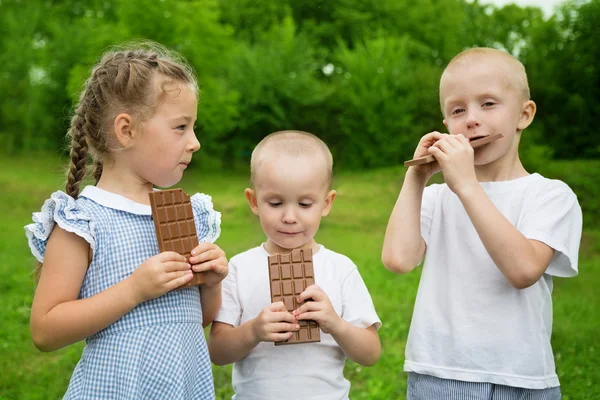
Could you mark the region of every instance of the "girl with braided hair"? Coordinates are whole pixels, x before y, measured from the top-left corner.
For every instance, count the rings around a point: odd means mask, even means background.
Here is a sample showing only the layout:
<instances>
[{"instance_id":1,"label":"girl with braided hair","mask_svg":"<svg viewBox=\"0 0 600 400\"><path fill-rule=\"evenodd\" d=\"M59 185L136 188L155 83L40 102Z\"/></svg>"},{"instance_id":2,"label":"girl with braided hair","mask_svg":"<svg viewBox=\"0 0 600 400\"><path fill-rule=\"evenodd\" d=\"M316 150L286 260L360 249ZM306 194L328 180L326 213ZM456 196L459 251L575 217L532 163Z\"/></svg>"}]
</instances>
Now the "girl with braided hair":
<instances>
[{"instance_id":1,"label":"girl with braided hair","mask_svg":"<svg viewBox=\"0 0 600 400\"><path fill-rule=\"evenodd\" d=\"M156 44L138 44L131 48L109 51L93 69L79 100L70 126L71 160L65 192L57 191L44 204L41 212L33 214L33 223L25 227L31 250L40 263L39 279L31 311L31 334L36 347L43 351L52 351L84 339L86 344L72 377L64 399L214 399L211 365L202 327L211 323L221 304L221 282L228 272L226 255L214 242L220 234L220 213L214 211L210 196L196 193L191 199L200 244L193 251L189 260L173 251L159 253L148 193L157 187L169 187L179 182L194 153L201 147L193 131L197 113L197 84L191 68L180 58ZM205 285L179 289L198 271L207 271ZM89 162L93 164L96 184L79 190Z\"/></svg>"}]
</instances>

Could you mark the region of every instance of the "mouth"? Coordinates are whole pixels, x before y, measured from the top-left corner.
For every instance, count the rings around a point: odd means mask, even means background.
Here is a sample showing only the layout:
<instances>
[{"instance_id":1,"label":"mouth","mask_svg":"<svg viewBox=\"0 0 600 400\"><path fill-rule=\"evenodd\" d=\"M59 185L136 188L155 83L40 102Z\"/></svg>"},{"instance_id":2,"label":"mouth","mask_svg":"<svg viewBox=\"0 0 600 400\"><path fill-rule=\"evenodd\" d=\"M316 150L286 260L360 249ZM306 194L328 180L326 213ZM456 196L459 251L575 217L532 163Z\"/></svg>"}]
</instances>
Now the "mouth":
<instances>
[{"instance_id":1,"label":"mouth","mask_svg":"<svg viewBox=\"0 0 600 400\"><path fill-rule=\"evenodd\" d=\"M189 162L181 162L178 164L184 168L187 168L189 164Z\"/></svg>"},{"instance_id":2,"label":"mouth","mask_svg":"<svg viewBox=\"0 0 600 400\"><path fill-rule=\"evenodd\" d=\"M299 234L302 232L291 232L279 231L280 234L287 236L294 236Z\"/></svg>"},{"instance_id":3,"label":"mouth","mask_svg":"<svg viewBox=\"0 0 600 400\"><path fill-rule=\"evenodd\" d=\"M481 134L483 135L477 135L470 138L469 139L471 142L474 141L481 139L482 139L488 136L489 135L485 135Z\"/></svg>"}]
</instances>

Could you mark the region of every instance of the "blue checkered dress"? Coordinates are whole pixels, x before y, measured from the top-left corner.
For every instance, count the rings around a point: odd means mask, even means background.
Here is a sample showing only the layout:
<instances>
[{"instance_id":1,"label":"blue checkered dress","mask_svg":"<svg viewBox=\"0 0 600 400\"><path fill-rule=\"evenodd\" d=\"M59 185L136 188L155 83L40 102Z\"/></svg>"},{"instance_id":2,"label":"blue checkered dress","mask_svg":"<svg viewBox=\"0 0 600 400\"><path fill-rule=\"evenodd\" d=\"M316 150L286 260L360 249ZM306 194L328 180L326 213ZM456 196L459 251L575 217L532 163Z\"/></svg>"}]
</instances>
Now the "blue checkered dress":
<instances>
[{"instance_id":1,"label":"blue checkered dress","mask_svg":"<svg viewBox=\"0 0 600 400\"><path fill-rule=\"evenodd\" d=\"M197 287L172 291L160 297L141 304L110 326L86 339L86 346L72 376L65 399L215 399L211 365L203 331L199 291ZM150 207L136 203L115 194L109 193L95 187L87 187L76 201L61 191L52 194L39 213L32 214L34 223L25 227L31 251L42 262L48 238L55 224L84 238L91 246L93 257L79 293L79 298L91 297L128 277L143 261L159 253ZM210 197L202 194L196 194L191 198L199 240L213 242L220 234L220 214L214 211Z\"/></svg>"}]
</instances>

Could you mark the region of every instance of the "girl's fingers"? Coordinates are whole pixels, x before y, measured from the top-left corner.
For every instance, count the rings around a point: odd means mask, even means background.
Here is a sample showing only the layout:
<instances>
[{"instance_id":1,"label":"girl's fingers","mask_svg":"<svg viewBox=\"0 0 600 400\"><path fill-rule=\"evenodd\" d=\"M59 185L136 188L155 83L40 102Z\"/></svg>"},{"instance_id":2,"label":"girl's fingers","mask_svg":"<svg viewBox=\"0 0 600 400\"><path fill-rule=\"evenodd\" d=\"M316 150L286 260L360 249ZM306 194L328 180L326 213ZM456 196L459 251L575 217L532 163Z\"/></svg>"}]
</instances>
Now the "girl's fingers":
<instances>
[{"instance_id":1,"label":"girl's fingers","mask_svg":"<svg viewBox=\"0 0 600 400\"><path fill-rule=\"evenodd\" d=\"M190 264L186 262L174 261L170 261L168 262L163 263L165 272L184 271L188 271L192 268Z\"/></svg>"},{"instance_id":2,"label":"girl's fingers","mask_svg":"<svg viewBox=\"0 0 600 400\"><path fill-rule=\"evenodd\" d=\"M182 255L178 253L171 251L167 251L159 254L159 260L164 263L168 262L169 261L173 261L186 262L186 258Z\"/></svg>"},{"instance_id":3,"label":"girl's fingers","mask_svg":"<svg viewBox=\"0 0 600 400\"><path fill-rule=\"evenodd\" d=\"M196 264L207 261L218 259L224 256L224 252L222 250L218 249L211 249L200 253L197 255L190 257L190 262Z\"/></svg>"},{"instance_id":4,"label":"girl's fingers","mask_svg":"<svg viewBox=\"0 0 600 400\"><path fill-rule=\"evenodd\" d=\"M195 272L203 272L207 271L212 270L214 269L217 263L214 261L208 261L198 264L196 264L192 266L192 270Z\"/></svg>"},{"instance_id":5,"label":"girl's fingers","mask_svg":"<svg viewBox=\"0 0 600 400\"><path fill-rule=\"evenodd\" d=\"M197 256L209 250L211 250L218 246L214 244L209 242L200 242L191 252L192 256Z\"/></svg>"},{"instance_id":6,"label":"girl's fingers","mask_svg":"<svg viewBox=\"0 0 600 400\"><path fill-rule=\"evenodd\" d=\"M193 273L190 271L185 272L181 271L176 272L169 273L169 279L166 285L170 291L181 286L190 281L193 277Z\"/></svg>"}]
</instances>

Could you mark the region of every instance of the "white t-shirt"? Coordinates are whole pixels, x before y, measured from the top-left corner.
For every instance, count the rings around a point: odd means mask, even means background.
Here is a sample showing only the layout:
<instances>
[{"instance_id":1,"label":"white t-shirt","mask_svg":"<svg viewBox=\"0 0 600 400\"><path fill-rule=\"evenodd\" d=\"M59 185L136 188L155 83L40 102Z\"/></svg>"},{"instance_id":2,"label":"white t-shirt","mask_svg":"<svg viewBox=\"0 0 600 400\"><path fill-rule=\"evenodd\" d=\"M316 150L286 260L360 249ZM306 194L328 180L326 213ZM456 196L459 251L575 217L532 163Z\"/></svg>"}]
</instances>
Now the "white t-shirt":
<instances>
[{"instance_id":1,"label":"white t-shirt","mask_svg":"<svg viewBox=\"0 0 600 400\"><path fill-rule=\"evenodd\" d=\"M556 251L544 275L532 286L521 290L514 288L496 266L487 252L458 197L445 185L430 185L424 192L421 215L421 232L427 248L407 344L404 370L449 379L476 382L488 382L516 387L539 389L559 386L550 340L552 327L552 276L569 277L577 274L578 254L582 225L582 214L576 196L566 184L560 181L547 179L537 173L510 181L480 183L482 188L497 208L525 237L543 242Z\"/></svg>"},{"instance_id":2,"label":"white t-shirt","mask_svg":"<svg viewBox=\"0 0 600 400\"><path fill-rule=\"evenodd\" d=\"M343 375L345 355L332 336L321 331L321 342L282 346L276 346L271 342L262 342L233 366L232 383L236 394L233 398L237 400L255 399L318 400L348 399L350 383ZM267 259L269 255L262 245L232 257L229 264L229 273L222 285L222 306L215 320L236 327L254 318L271 302ZM347 257L322 247L313 256L315 282L328 296L336 312L345 320L356 326L364 328L375 325L378 330L381 323L375 311L371 298L355 264Z\"/></svg>"}]
</instances>

